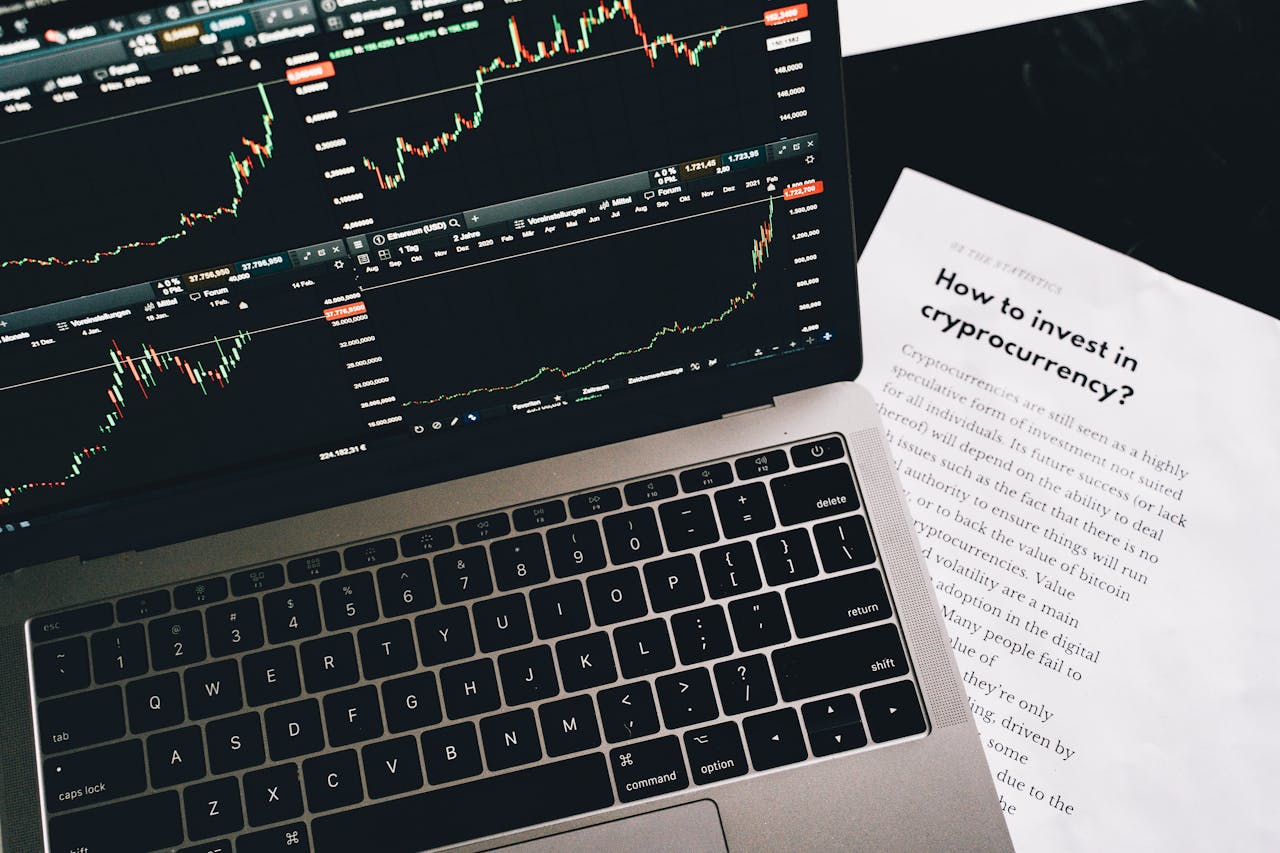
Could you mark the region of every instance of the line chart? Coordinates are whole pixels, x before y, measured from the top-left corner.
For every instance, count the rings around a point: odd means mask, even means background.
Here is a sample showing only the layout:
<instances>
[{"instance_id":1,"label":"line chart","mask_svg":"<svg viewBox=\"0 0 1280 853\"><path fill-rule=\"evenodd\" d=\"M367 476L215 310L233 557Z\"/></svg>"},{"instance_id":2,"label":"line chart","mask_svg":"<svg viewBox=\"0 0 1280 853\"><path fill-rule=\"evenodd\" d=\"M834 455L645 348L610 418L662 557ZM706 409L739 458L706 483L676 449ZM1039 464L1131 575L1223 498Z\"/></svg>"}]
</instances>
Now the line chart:
<instances>
[{"instance_id":1,"label":"line chart","mask_svg":"<svg viewBox=\"0 0 1280 853\"><path fill-rule=\"evenodd\" d=\"M635 35L640 41L651 68L656 68L659 55L668 47L675 58L685 58L690 68L700 68L703 53L716 47L729 27L721 25L707 37L692 41L680 39L670 32L651 38L635 14L631 0L616 0L610 5L602 0L598 4L582 12L577 20L577 35L572 35L554 14L551 19L552 39L536 41L536 49L530 49L522 38L517 20L513 15L507 23L514 53L511 59L500 56L476 69L474 88L475 109L468 115L455 111L453 126L419 144L411 143L403 136L396 137L396 165L386 170L369 156L362 157L364 169L373 173L381 190L388 191L397 189L407 180L406 157L426 159L445 152L463 136L481 126L485 116L484 90L490 76L498 72L515 70L564 55L569 56L590 52L595 29L616 20L630 21Z\"/></svg>"},{"instance_id":2,"label":"line chart","mask_svg":"<svg viewBox=\"0 0 1280 853\"><path fill-rule=\"evenodd\" d=\"M611 362L653 350L663 339L673 336L696 334L721 323L757 298L759 284L757 278L744 292L731 297L723 311L718 314L694 323L670 322L653 333L647 341L572 367L544 365L525 377L508 384L474 388L464 391L443 394L431 399L403 402L403 407L420 407L453 401L481 394L506 392L520 389L550 375L566 379ZM760 226L751 248L752 276L758 276L768 261L774 239L774 199L770 197L767 218Z\"/></svg>"},{"instance_id":3,"label":"line chart","mask_svg":"<svg viewBox=\"0 0 1280 853\"><path fill-rule=\"evenodd\" d=\"M233 190L231 201L210 210L182 212L178 216L178 229L150 239L132 240L84 256L67 258L57 256L12 258L0 261L0 270L15 267L71 267L94 264L139 248L153 248L187 237L197 226L229 216L233 218L238 216L252 176L255 172L266 168L274 155L273 127L275 122L275 114L263 84L259 83L256 88L262 102L262 141L257 141L244 134L239 141L248 151L238 156L233 150L227 154Z\"/></svg>"},{"instance_id":4,"label":"line chart","mask_svg":"<svg viewBox=\"0 0 1280 853\"><path fill-rule=\"evenodd\" d=\"M252 339L251 332L241 331L228 339L214 338L210 343L217 349L217 360L212 367L206 367L200 359L185 358L172 351L161 352L151 345L142 345L138 356L128 354L113 340L109 353L113 369L105 394L111 406L97 425L97 432L103 436L111 436L126 419L126 413L135 394L141 394L140 400L150 400L162 377L173 374L199 389L202 395L207 397L212 389L225 389L242 361L243 350ZM67 473L54 479L32 481L8 486L0 486L0 507L7 507L18 497L37 490L66 488L71 482L81 476L86 462L104 454L109 448L104 444L95 444L78 449L71 454L71 462Z\"/></svg>"}]
</instances>

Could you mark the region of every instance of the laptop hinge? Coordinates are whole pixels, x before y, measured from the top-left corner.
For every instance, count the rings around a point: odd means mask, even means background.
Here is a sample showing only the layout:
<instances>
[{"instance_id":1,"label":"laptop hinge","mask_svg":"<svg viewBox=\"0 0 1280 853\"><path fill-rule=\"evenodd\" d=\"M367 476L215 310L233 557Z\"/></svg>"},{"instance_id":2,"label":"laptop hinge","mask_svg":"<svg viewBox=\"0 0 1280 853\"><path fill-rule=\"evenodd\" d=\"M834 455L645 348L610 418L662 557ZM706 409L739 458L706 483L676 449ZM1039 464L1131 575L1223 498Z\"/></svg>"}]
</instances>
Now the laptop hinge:
<instances>
[{"instance_id":1,"label":"laptop hinge","mask_svg":"<svg viewBox=\"0 0 1280 853\"><path fill-rule=\"evenodd\" d=\"M776 404L773 400L765 404L731 412L722 415L722 419L726 419L737 416L763 411L774 408Z\"/></svg>"}]
</instances>

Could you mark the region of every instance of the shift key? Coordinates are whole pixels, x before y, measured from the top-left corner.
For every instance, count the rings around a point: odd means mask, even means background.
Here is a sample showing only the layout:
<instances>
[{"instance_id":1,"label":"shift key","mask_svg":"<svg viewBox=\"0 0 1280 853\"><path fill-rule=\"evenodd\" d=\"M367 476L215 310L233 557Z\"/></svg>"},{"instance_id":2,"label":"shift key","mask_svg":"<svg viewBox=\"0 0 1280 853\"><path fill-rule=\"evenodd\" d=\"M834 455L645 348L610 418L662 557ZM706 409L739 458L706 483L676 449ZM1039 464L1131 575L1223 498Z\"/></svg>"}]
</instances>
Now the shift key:
<instances>
[{"instance_id":1,"label":"shift key","mask_svg":"<svg viewBox=\"0 0 1280 853\"><path fill-rule=\"evenodd\" d=\"M770 483L781 522L786 526L856 511L860 505L849 466L845 462L776 478Z\"/></svg>"},{"instance_id":2,"label":"shift key","mask_svg":"<svg viewBox=\"0 0 1280 853\"><path fill-rule=\"evenodd\" d=\"M906 674L909 666L895 625L885 624L773 651L772 658L783 700L792 701L844 690Z\"/></svg>"},{"instance_id":3,"label":"shift key","mask_svg":"<svg viewBox=\"0 0 1280 853\"><path fill-rule=\"evenodd\" d=\"M146 774L141 740L132 740L99 748L47 759L44 764L44 783L47 811L56 812L75 807L94 805L114 799L140 793L146 788Z\"/></svg>"}]
</instances>

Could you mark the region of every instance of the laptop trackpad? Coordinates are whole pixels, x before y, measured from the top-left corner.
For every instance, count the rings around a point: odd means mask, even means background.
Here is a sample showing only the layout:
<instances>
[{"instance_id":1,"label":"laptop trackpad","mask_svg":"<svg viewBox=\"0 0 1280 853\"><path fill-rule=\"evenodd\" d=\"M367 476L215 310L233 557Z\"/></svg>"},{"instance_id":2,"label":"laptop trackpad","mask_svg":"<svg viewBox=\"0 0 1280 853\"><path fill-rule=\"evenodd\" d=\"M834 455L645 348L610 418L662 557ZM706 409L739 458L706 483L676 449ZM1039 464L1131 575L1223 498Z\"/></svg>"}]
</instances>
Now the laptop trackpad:
<instances>
[{"instance_id":1,"label":"laptop trackpad","mask_svg":"<svg viewBox=\"0 0 1280 853\"><path fill-rule=\"evenodd\" d=\"M626 853L665 853L676 850L686 853L728 853L717 808L712 801L703 800L688 804L502 848L502 853L597 853L604 850Z\"/></svg>"}]
</instances>

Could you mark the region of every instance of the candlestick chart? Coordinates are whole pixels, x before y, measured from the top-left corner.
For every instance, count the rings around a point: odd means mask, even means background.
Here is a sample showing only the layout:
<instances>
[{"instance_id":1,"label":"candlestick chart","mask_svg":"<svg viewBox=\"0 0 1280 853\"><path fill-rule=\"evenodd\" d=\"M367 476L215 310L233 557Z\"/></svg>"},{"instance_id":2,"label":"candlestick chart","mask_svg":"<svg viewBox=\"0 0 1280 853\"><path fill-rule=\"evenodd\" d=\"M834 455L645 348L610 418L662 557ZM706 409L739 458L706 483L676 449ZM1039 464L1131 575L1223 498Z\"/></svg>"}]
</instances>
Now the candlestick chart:
<instances>
[{"instance_id":1,"label":"candlestick chart","mask_svg":"<svg viewBox=\"0 0 1280 853\"><path fill-rule=\"evenodd\" d=\"M284 153L285 143L298 144L292 114L283 116L268 86L261 83L241 89L82 127L74 125L0 142L0 156L15 166L0 171L0 192L11 212L0 251L0 307L27 307L102 290L107 281L117 286L207 268L233 257L263 254L287 244L293 232L317 231L302 227L289 199L310 177Z\"/></svg>"},{"instance_id":2,"label":"candlestick chart","mask_svg":"<svg viewBox=\"0 0 1280 853\"><path fill-rule=\"evenodd\" d=\"M727 356L741 348L740 340L763 339L779 315L795 314L795 297L780 286L773 265L775 234L773 199L684 222L681 241L664 243L652 234L625 234L566 247L547 254L520 259L518 277L491 268L466 270L452 274L467 281L431 298L434 303L449 302L439 322L418 290L390 288L378 296L380 303L414 318L415 339L384 337L402 364L428 366L396 377L400 386L418 392L402 405L414 408L450 403L480 407L513 402L580 383L623 379L705 358L707 353ZM620 267L632 264L642 270L640 286L623 284L629 280ZM499 304L501 311L483 311L483 304Z\"/></svg>"}]
</instances>

